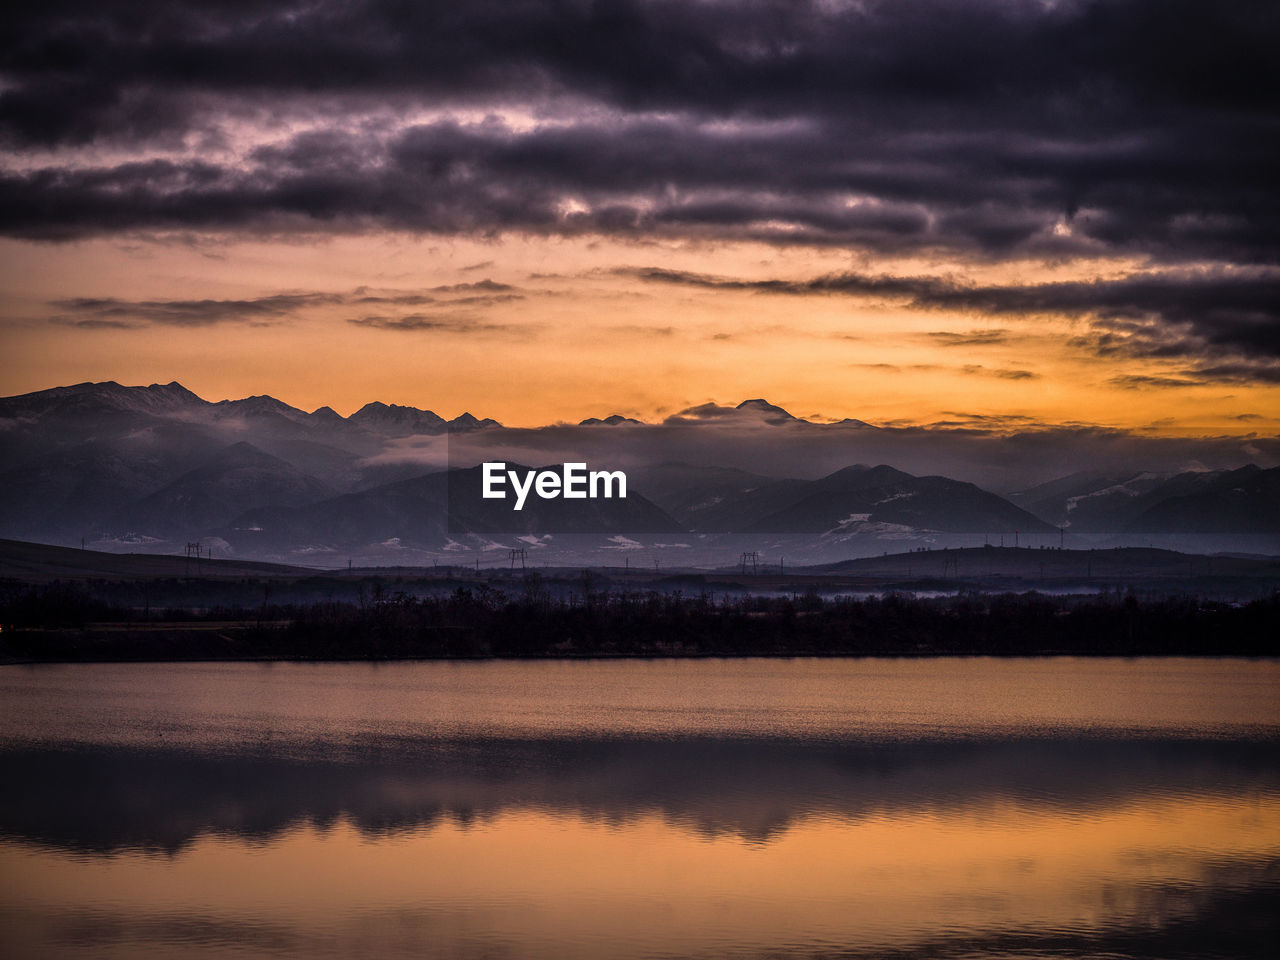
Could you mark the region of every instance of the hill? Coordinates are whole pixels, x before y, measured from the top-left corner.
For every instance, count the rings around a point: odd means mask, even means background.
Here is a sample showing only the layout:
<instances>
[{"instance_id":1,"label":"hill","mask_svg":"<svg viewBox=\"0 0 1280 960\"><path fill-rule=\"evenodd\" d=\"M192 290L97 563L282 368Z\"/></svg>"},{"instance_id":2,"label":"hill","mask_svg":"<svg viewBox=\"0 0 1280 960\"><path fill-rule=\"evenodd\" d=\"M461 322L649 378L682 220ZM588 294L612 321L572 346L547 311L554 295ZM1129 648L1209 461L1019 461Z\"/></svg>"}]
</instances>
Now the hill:
<instances>
[{"instance_id":1,"label":"hill","mask_svg":"<svg viewBox=\"0 0 1280 960\"><path fill-rule=\"evenodd\" d=\"M0 539L0 578L36 583L70 579L131 580L154 578L234 578L293 577L314 575L316 571L308 568L241 560L202 557L198 559L183 556L103 552L4 539Z\"/></svg>"}]
</instances>

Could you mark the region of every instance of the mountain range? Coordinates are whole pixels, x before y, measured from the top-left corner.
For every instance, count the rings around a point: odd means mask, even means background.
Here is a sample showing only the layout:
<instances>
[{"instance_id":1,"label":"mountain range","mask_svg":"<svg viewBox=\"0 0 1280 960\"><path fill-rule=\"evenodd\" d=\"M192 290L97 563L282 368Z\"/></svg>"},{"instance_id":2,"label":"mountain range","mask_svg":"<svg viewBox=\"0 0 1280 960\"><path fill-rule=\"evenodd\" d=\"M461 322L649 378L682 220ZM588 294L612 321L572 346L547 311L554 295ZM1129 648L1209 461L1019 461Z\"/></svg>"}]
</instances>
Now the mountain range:
<instances>
[{"instance_id":1,"label":"mountain range","mask_svg":"<svg viewBox=\"0 0 1280 960\"><path fill-rule=\"evenodd\" d=\"M1035 535L1047 543L1057 534L1280 534L1280 468L1073 474L1002 496L963 480L856 462L816 477L776 475L723 464L644 460L627 464L630 490L626 500L530 500L519 514L507 502L482 499L477 450L525 471L509 453L527 441L528 434L467 413L449 420L429 410L372 402L345 418L327 406L308 413L268 396L207 402L176 382L133 388L110 382L77 384L0 400L0 537L123 550L176 551L198 539L226 556L332 564L343 558L423 560L473 552L558 548L574 542L619 552L651 544L694 551L729 536L737 544L803 553L811 545L823 559L945 540L949 536ZM602 431L625 439L658 428L619 414L553 428L561 451ZM750 400L715 415L757 431L813 425L764 400ZM690 416L694 432L716 426ZM854 431L874 429L859 421L843 422ZM457 458L463 439L470 463Z\"/></svg>"},{"instance_id":2,"label":"mountain range","mask_svg":"<svg viewBox=\"0 0 1280 960\"><path fill-rule=\"evenodd\" d=\"M1280 531L1280 469L1264 470L1253 464L1235 470L1182 472L1171 476L1147 473L1119 477L1094 474L1077 474L1010 495L1010 499L1056 526L1066 527L1075 532L1107 532L1119 530L1152 533L1175 532L1197 533L1267 531Z\"/></svg>"}]
</instances>

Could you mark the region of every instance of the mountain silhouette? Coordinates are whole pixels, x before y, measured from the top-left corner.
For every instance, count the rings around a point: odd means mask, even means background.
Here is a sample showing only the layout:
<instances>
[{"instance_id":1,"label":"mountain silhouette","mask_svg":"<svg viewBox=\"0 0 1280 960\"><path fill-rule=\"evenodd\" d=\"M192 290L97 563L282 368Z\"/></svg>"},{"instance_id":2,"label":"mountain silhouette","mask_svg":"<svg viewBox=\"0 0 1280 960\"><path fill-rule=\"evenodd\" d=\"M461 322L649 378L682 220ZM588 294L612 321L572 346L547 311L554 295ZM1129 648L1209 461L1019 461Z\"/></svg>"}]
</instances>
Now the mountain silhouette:
<instances>
[{"instance_id":1,"label":"mountain silhouette","mask_svg":"<svg viewBox=\"0 0 1280 960\"><path fill-rule=\"evenodd\" d=\"M266 394L210 403L176 382L133 387L104 382L76 384L0 399L0 536L76 546L82 540L111 549L179 550L184 541L207 538L233 555L293 562L343 551L388 557L410 545L429 553L486 542L495 550L549 535L606 538L610 550L639 548L623 534L686 548L700 537L785 537L788 552L822 541L833 550L860 538L876 545L937 535L1026 533L1122 535L1280 532L1277 467L1172 473L1079 471L1006 498L961 479L888 465L831 465L817 478L803 451L826 431L861 447L881 430L858 421L831 423L805 420L762 398L690 408L657 425L617 415L544 428L511 429L465 411L450 420L432 410L373 401L346 417L325 405L309 413ZM612 469L611 455L628 462L629 494L627 500L532 500L518 513L506 502L481 499L478 460L520 460L543 436L558 456ZM679 454L703 455L703 438L732 435L748 445L778 437L799 443L794 459L763 456L756 468L672 459L646 461L647 438L666 429L680 440ZM750 539L733 549L755 549Z\"/></svg>"}]
</instances>

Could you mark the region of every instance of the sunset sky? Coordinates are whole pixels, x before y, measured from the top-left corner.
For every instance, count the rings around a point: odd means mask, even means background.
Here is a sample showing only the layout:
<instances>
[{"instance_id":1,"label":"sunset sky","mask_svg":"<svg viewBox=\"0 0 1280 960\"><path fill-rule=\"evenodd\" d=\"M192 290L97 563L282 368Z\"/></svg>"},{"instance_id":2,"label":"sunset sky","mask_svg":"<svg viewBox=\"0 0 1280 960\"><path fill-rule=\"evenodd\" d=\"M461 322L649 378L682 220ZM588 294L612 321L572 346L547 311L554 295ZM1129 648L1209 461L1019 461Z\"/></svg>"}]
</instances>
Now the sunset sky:
<instances>
[{"instance_id":1,"label":"sunset sky","mask_svg":"<svg viewBox=\"0 0 1280 960\"><path fill-rule=\"evenodd\" d=\"M765 397L802 417L1011 428L1087 423L1163 436L1280 432L1280 117L1279 6L1154 0L576 2L51 3L0 13L0 338L0 395L95 379L137 384L177 380L209 400L267 393L307 410L327 403L344 415L374 399L527 426L618 413L655 421L697 404Z\"/></svg>"}]
</instances>

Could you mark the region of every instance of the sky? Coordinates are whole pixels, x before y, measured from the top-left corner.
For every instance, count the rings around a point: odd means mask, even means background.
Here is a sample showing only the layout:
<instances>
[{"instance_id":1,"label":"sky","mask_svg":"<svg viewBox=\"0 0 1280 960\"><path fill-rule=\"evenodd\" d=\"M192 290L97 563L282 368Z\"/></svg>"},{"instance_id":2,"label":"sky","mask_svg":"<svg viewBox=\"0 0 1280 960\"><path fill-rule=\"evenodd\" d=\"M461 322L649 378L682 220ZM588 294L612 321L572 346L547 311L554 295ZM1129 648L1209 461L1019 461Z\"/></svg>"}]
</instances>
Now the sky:
<instances>
[{"instance_id":1,"label":"sky","mask_svg":"<svg viewBox=\"0 0 1280 960\"><path fill-rule=\"evenodd\" d=\"M327 404L345 416L372 399L532 426L619 413L652 422L761 396L805 418L996 431L1098 427L1149 437L1274 436L1280 431L1280 171L1280 7L1270 2L1003 0L733 0L472 0L457 2L46 2L7 8L0 22L0 395L84 381L179 382L209 400L268 394L308 410Z\"/></svg>"}]
</instances>

